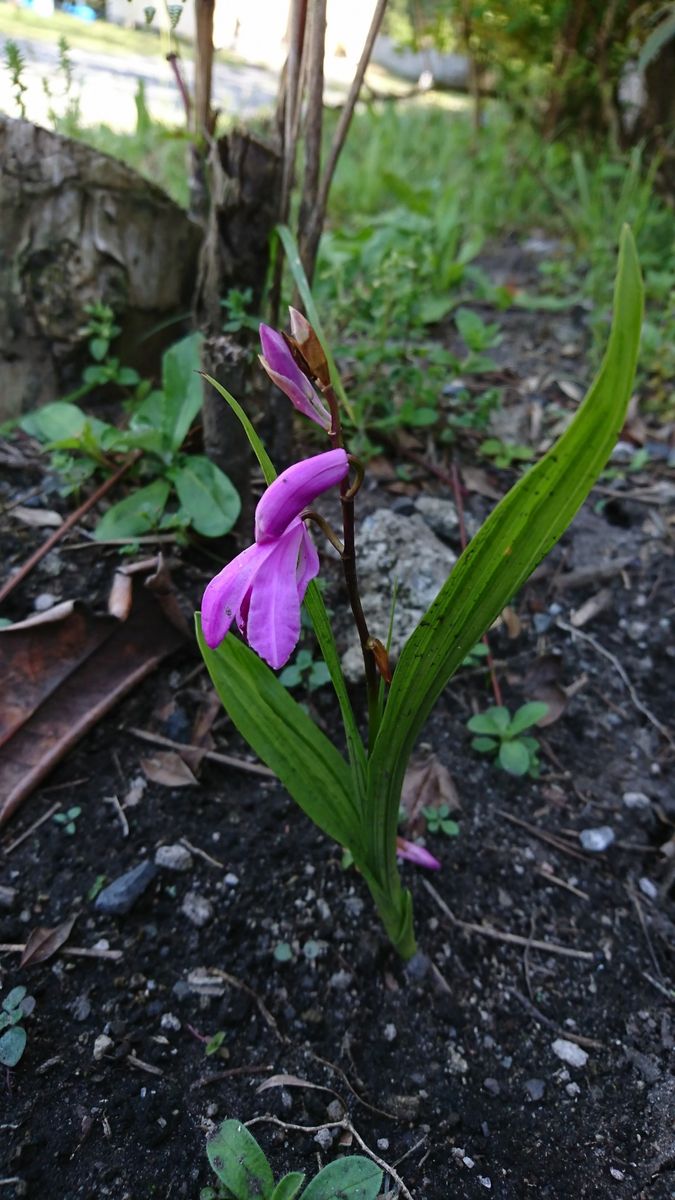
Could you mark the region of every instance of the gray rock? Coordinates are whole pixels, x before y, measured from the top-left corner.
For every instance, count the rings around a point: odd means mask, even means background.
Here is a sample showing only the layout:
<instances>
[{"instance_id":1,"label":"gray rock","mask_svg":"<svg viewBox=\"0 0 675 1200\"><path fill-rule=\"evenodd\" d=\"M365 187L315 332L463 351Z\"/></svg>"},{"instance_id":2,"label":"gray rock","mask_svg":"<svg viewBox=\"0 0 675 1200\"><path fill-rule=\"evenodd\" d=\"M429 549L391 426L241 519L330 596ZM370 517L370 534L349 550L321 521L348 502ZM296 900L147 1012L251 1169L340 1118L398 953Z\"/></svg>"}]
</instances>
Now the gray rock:
<instances>
[{"instance_id":1,"label":"gray rock","mask_svg":"<svg viewBox=\"0 0 675 1200\"><path fill-rule=\"evenodd\" d=\"M393 513L388 509L378 509L366 518L360 528L358 542L358 569L362 603L371 635L384 641L387 637L393 588L397 583L397 595L391 655L393 661L397 658L405 642L445 582L456 560L454 552L437 538L420 515L408 517ZM359 681L364 673L360 647L355 634L342 658L343 671L351 682Z\"/></svg>"},{"instance_id":2,"label":"gray rock","mask_svg":"<svg viewBox=\"0 0 675 1200\"><path fill-rule=\"evenodd\" d=\"M615 838L614 831L608 826L601 826L601 827L585 829L579 833L579 839L582 846L585 850L593 852L601 852L607 849L613 842Z\"/></svg>"},{"instance_id":3,"label":"gray rock","mask_svg":"<svg viewBox=\"0 0 675 1200\"><path fill-rule=\"evenodd\" d=\"M156 865L172 871L183 872L190 870L193 864L193 859L191 854L185 847L178 843L174 844L159 846L156 852L154 861Z\"/></svg>"},{"instance_id":4,"label":"gray rock","mask_svg":"<svg viewBox=\"0 0 675 1200\"><path fill-rule=\"evenodd\" d=\"M484 1078L483 1086L488 1093L494 1097L498 1096L500 1092L500 1086L498 1080L492 1077Z\"/></svg>"},{"instance_id":5,"label":"gray rock","mask_svg":"<svg viewBox=\"0 0 675 1200\"><path fill-rule=\"evenodd\" d=\"M163 1030L178 1032L181 1028L181 1022L177 1016L170 1012L166 1012L161 1015L160 1025Z\"/></svg>"},{"instance_id":6,"label":"gray rock","mask_svg":"<svg viewBox=\"0 0 675 1200\"><path fill-rule=\"evenodd\" d=\"M334 1133L329 1129L324 1128L319 1130L315 1135L313 1140L319 1145L324 1152L329 1150L333 1143L334 1137Z\"/></svg>"},{"instance_id":7,"label":"gray rock","mask_svg":"<svg viewBox=\"0 0 675 1200\"><path fill-rule=\"evenodd\" d=\"M433 496L421 494L415 501L415 508L422 516L428 526L435 534L444 539L452 539L458 535L459 525L459 520L455 506L452 501Z\"/></svg>"},{"instance_id":8,"label":"gray rock","mask_svg":"<svg viewBox=\"0 0 675 1200\"><path fill-rule=\"evenodd\" d=\"M183 913L192 924L199 928L203 927L211 921L214 911L211 901L197 893L193 892L187 892L184 898L181 907Z\"/></svg>"},{"instance_id":9,"label":"gray rock","mask_svg":"<svg viewBox=\"0 0 675 1200\"><path fill-rule=\"evenodd\" d=\"M641 877L639 881L639 887L642 893L650 899L655 900L658 896L658 889L654 883L647 877Z\"/></svg>"},{"instance_id":10,"label":"gray rock","mask_svg":"<svg viewBox=\"0 0 675 1200\"><path fill-rule=\"evenodd\" d=\"M644 792L634 792L628 791L623 793L622 800L625 807L632 809L649 809L651 803L649 798Z\"/></svg>"},{"instance_id":11,"label":"gray rock","mask_svg":"<svg viewBox=\"0 0 675 1200\"><path fill-rule=\"evenodd\" d=\"M17 894L17 889L10 886L0 885L0 907L9 910L14 906Z\"/></svg>"},{"instance_id":12,"label":"gray rock","mask_svg":"<svg viewBox=\"0 0 675 1200\"><path fill-rule=\"evenodd\" d=\"M588 1053L581 1047L575 1043L563 1038L559 1038L554 1040L551 1047L555 1055L564 1062L571 1066L579 1068L584 1067L588 1060Z\"/></svg>"},{"instance_id":13,"label":"gray rock","mask_svg":"<svg viewBox=\"0 0 675 1200\"><path fill-rule=\"evenodd\" d=\"M57 597L51 593L47 592L43 592L36 596L33 603L34 610L39 613L47 611L55 606L57 602Z\"/></svg>"},{"instance_id":14,"label":"gray rock","mask_svg":"<svg viewBox=\"0 0 675 1200\"><path fill-rule=\"evenodd\" d=\"M525 1085L525 1089L530 1099L535 1102L539 1101L543 1098L545 1090L545 1082L540 1079L533 1078L526 1081Z\"/></svg>"},{"instance_id":15,"label":"gray rock","mask_svg":"<svg viewBox=\"0 0 675 1200\"><path fill-rule=\"evenodd\" d=\"M131 870L119 877L101 891L95 901L95 907L97 911L110 915L123 915L130 911L133 906L143 894L158 873L158 868L148 860L144 860Z\"/></svg>"}]
</instances>

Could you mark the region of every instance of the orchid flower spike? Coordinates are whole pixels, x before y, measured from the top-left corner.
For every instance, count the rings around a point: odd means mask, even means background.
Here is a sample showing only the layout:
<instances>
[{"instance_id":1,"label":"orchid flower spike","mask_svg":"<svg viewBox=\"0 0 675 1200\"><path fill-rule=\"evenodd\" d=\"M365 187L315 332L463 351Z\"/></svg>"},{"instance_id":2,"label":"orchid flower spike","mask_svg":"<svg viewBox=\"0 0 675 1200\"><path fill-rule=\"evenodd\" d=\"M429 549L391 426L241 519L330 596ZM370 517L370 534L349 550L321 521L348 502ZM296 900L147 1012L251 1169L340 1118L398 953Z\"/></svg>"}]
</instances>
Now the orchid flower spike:
<instances>
[{"instance_id":1,"label":"orchid flower spike","mask_svg":"<svg viewBox=\"0 0 675 1200\"><path fill-rule=\"evenodd\" d=\"M332 423L330 411L294 359L293 354L282 334L261 323L260 328L260 336L263 353L260 357L260 362L270 378L288 397L296 409L322 427L325 431L329 431Z\"/></svg>"},{"instance_id":2,"label":"orchid flower spike","mask_svg":"<svg viewBox=\"0 0 675 1200\"><path fill-rule=\"evenodd\" d=\"M419 866L434 870L441 869L441 863L424 847L401 837L397 837L396 848L398 857L412 862Z\"/></svg>"},{"instance_id":3,"label":"orchid flower spike","mask_svg":"<svg viewBox=\"0 0 675 1200\"><path fill-rule=\"evenodd\" d=\"M274 669L282 667L288 660L300 637L300 609L309 583L319 572L318 553L300 517L301 511L324 491L342 481L348 475L349 463L346 451L339 449L315 456L289 467L267 489L256 509L256 541L228 564L208 585L203 596L201 618L205 642L214 650L224 638L234 620L252 648Z\"/></svg>"}]
</instances>

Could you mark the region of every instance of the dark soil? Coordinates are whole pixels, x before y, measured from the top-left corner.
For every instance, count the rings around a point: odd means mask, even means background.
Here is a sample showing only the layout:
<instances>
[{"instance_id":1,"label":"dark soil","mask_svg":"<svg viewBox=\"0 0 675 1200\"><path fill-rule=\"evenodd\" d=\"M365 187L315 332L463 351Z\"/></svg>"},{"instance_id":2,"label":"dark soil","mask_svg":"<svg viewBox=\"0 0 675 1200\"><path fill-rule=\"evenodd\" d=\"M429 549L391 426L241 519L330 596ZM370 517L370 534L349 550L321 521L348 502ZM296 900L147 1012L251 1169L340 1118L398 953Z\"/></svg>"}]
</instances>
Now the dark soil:
<instances>
[{"instance_id":1,"label":"dark soil","mask_svg":"<svg viewBox=\"0 0 675 1200\"><path fill-rule=\"evenodd\" d=\"M475 710L493 702L484 670L460 673L434 712L421 751L447 766L462 800L457 838L427 838L443 869L432 877L404 864L405 883L413 889L420 954L405 967L388 947L361 879L342 867L338 850L315 830L277 784L209 761L203 762L197 786L171 787L145 780L140 762L158 751L129 733L134 726L187 742L209 694L190 648L168 662L80 742L4 830L1 884L17 891L11 908L0 911L0 941L23 944L33 928L79 914L69 945L121 952L119 961L65 956L19 971L16 952L0 954L0 987L25 983L38 1002L28 1022L28 1050L0 1089L2 1197L197 1199L200 1187L214 1181L204 1155L206 1132L224 1118L272 1118L291 1125L317 1127L334 1119L339 1097L358 1136L385 1162L396 1166L414 1200L671 1197L675 1183L673 746L637 704L666 726L672 719L672 535L659 503L653 503L655 478L623 479L612 485L622 494L599 512L597 492L547 563L553 572L529 584L515 603L522 632L510 639L503 626L491 638L506 702L514 707L533 696L536 680L525 677L545 656L557 656L557 682L571 693L560 719L541 731L542 771L539 780L513 780L471 750L465 722ZM68 542L35 571L7 606L7 615L28 612L36 594L104 596L116 561L113 552L68 550ZM187 839L195 850L186 873L162 870L124 917L109 917L97 911L91 893L147 858L162 844ZM319 1164L357 1140L322 1148L314 1133L266 1120L253 1125L277 1174ZM3 516L3 560L19 563L43 536ZM83 808L72 837L50 818L14 850L10 844L57 801ZM208 572L208 562L185 552L175 576L189 600L196 603ZM526 345L534 346L537 317L522 313L513 397L534 369ZM608 580L590 578L577 588L559 588L560 577L620 557L632 564ZM606 587L605 606L573 637L556 623ZM609 826L615 841L601 853L584 852L577 836L583 830ZM225 718L213 727L215 749L250 757ZM205 924L197 928L181 908L187 892L209 900ZM306 699L329 730L334 719L329 687ZM568 1065L551 1048L564 1038L588 1053L584 1065ZM258 1091L269 1075L289 1074L329 1090L287 1085ZM6 490L28 490L29 477L15 473ZM486 501L469 494L466 509L483 515ZM219 1052L206 1055L206 1039L225 1034ZM451 922L490 926L495 936ZM438 482L421 479L427 489L447 495ZM128 837L112 797L124 806Z\"/></svg>"}]
</instances>

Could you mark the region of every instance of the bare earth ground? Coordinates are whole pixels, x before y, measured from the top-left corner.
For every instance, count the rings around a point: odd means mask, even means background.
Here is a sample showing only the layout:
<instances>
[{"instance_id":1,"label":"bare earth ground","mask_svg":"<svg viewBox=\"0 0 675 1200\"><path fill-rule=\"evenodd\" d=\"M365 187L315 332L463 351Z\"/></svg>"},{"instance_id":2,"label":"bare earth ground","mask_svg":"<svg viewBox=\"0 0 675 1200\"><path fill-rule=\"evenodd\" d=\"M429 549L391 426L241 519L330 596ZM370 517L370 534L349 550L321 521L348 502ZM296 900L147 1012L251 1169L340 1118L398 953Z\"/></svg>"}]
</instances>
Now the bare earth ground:
<instances>
[{"instance_id":1,"label":"bare earth ground","mask_svg":"<svg viewBox=\"0 0 675 1200\"><path fill-rule=\"evenodd\" d=\"M542 733L542 774L538 780L513 780L470 750L466 722L474 709L492 703L485 671L460 673L449 687L425 732L423 750L448 768L461 800L459 837L427 839L444 868L431 878L406 865L402 873L414 894L420 953L406 968L387 947L359 876L342 869L338 850L313 828L277 784L204 760L198 784L178 789L145 779L140 762L157 751L128 732L134 726L190 742L196 715L204 712L208 683L191 648L174 656L84 739L3 830L0 884L17 890L9 910L0 910L0 943L22 943L35 925L53 926L78 911L70 946L94 947L102 939L122 955L117 961L66 956L20 971L17 954L0 954L2 991L24 981L38 1001L19 1068L0 1081L0 1175L4 1198L197 1198L200 1186L213 1182L203 1148L213 1121L272 1117L293 1127L334 1121L338 1097L356 1132L377 1156L395 1167L414 1200L667 1198L675 1185L673 835L675 833L672 745L653 722L672 727L672 528L662 502L666 470L657 465L649 474L610 484L617 498L597 491L547 564L551 569L513 602L522 627L514 638L502 627L491 637L506 700L513 707L533 697L532 664L555 656L557 680L569 693L564 713ZM513 426L524 419L522 398L537 378L544 402L565 402L555 381L582 373L583 358L570 368L569 341L580 337L580 313L565 330L560 317L510 312L504 353ZM114 551L68 551L68 539L7 603L7 616L29 612L35 595L102 597L117 562ZM161 871L127 915L107 917L88 895L103 875L107 883L144 860L161 844L188 839L193 863L185 873ZM344 1145L261 1119L254 1129L277 1173L294 1168L312 1173ZM176 582L192 603L197 603L210 566L196 551L176 552ZM44 535L2 515L3 562L15 566ZM12 850L11 843L57 801L83 808L73 837L50 819ZM557 625L606 588L603 606L574 635ZM610 826L615 840L604 852L581 848L579 830ZM217 751L248 757L226 720L212 728ZM40 485L40 474L6 472L3 500ZM329 687L306 699L329 730L334 719ZM561 1037L588 1054L583 1066L566 1064L551 1047ZM198 927L182 909L187 892L210 902ZM290 1074L329 1091L286 1084L258 1092L268 1076ZM420 489L447 496L444 486L420 470L408 500ZM333 608L342 598L333 563L325 569ZM608 579L592 574L601 562L630 560ZM468 514L484 515L489 502L468 489ZM220 1053L205 1055L205 1038L224 1033ZM568 571L587 571L578 587L561 584ZM58 507L58 499L43 492L34 502ZM382 484L370 502L390 503ZM278 961L280 943L291 948L289 961ZM502 491L509 477L489 472Z\"/></svg>"}]
</instances>

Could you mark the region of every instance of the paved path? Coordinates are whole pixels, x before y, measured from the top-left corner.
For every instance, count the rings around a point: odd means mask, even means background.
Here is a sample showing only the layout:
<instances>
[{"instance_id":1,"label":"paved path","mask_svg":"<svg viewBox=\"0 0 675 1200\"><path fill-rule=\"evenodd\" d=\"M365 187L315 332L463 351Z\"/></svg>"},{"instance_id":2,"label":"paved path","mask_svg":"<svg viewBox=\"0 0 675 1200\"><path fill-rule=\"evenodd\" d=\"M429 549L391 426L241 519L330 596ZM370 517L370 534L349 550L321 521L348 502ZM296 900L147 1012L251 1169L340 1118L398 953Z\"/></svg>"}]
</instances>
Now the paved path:
<instances>
[{"instance_id":1,"label":"paved path","mask_svg":"<svg viewBox=\"0 0 675 1200\"><path fill-rule=\"evenodd\" d=\"M82 115L87 125L106 124L119 131L133 131L137 125L134 98L139 79L144 80L146 103L152 117L167 124L182 125L184 121L183 109L170 66L161 56L107 55L74 48L69 52L74 68L74 93L79 96ZM262 67L217 63L214 72L213 104L224 113L247 115L274 106L278 79L274 72ZM24 96L27 117L36 123L49 125L48 112L51 103L60 115L65 107L62 75L58 70L58 48L48 42L16 38L26 58L27 68L24 79L28 89ZM18 114L3 56L0 72L0 110L12 115ZM43 84L45 78L54 94L53 102L45 96ZM184 63L188 84L192 85L192 63Z\"/></svg>"}]
</instances>

